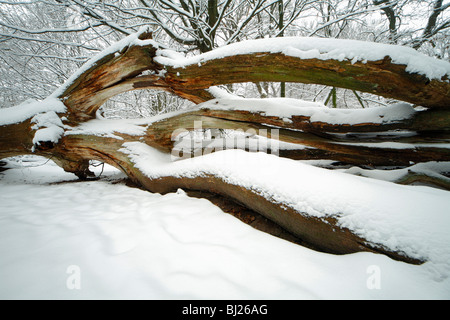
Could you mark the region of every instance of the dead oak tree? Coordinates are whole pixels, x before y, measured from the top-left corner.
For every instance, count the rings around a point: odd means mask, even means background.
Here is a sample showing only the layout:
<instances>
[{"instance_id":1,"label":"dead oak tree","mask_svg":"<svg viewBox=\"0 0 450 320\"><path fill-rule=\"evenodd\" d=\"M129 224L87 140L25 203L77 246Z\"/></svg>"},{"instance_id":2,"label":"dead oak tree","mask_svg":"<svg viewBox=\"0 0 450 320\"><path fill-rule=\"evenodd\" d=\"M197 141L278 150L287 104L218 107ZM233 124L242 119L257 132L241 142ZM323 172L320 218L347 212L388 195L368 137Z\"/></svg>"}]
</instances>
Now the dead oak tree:
<instances>
[{"instance_id":1,"label":"dead oak tree","mask_svg":"<svg viewBox=\"0 0 450 320\"><path fill-rule=\"evenodd\" d=\"M335 58L330 54L335 48L322 49L315 57L305 57L282 50L286 43L281 40L279 50L260 50L258 46L243 52L221 48L181 63L171 59L173 52L161 47L151 39L150 33L143 31L128 37L90 61L63 86L46 100L39 102L38 107L22 106L2 110L4 116L10 114L0 124L0 158L29 154L41 155L52 159L65 170L85 179L90 176L89 160L98 160L109 164L123 171L135 183L152 192L167 193L179 188L212 192L228 197L261 214L308 243L323 251L341 254L362 251L382 252L394 258L417 263L421 261L369 242L345 228L337 225L334 217L316 218L266 198L252 190L229 182L213 174L205 173L194 176L170 176L149 177L137 166L130 153L124 152L125 143L140 143L169 155L174 147L174 132L180 129L195 130L195 121L201 121L202 128L240 130L278 128L278 140L302 147L279 151L280 156L295 159L330 159L357 166L388 166L407 167L413 162L450 161L449 136L450 86L448 72L433 78L408 69L408 65L395 62L393 57L387 55L380 59L363 61L346 57ZM355 111L332 109L331 118L317 118L316 113L308 114L300 108L287 117L245 107L245 99L217 100L212 86L250 81L302 82L327 85L361 91L406 102L413 105L389 108L377 113L370 109L357 110L359 122L352 118ZM121 130L114 121L96 119L96 113L105 101L118 94L136 89L155 89L164 90L199 104L196 108L144 121L130 122L135 131ZM411 175L402 179L403 183L420 180L449 188L448 178L444 176ZM282 111L285 106L281 100L275 100L274 104ZM95 128L102 120L103 126L91 131L85 127ZM106 123L109 129L101 132ZM397 144L394 148L386 143Z\"/></svg>"}]
</instances>

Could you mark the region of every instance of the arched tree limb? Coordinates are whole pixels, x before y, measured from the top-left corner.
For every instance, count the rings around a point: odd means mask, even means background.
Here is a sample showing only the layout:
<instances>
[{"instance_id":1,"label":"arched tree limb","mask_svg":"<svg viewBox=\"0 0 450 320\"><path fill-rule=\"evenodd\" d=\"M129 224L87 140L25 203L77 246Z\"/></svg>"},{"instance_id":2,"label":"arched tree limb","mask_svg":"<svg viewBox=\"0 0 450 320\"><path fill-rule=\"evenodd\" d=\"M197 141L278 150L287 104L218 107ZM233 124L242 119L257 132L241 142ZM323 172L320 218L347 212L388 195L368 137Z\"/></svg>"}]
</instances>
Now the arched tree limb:
<instances>
[{"instance_id":1,"label":"arched tree limb","mask_svg":"<svg viewBox=\"0 0 450 320\"><path fill-rule=\"evenodd\" d=\"M394 64L389 57L379 61L353 62L349 60L340 61L336 60L302 59L278 53L259 52L259 53L237 55L204 62L201 66L191 65L178 68L167 67L166 82L175 90L181 90L185 88L205 89L215 85L245 82L274 81L297 82L311 84L319 84L365 92L430 108L448 109L450 105L450 84L447 77L441 80L431 80L422 75L406 72L406 66ZM227 70L226 74L222 70Z\"/></svg>"},{"instance_id":2,"label":"arched tree limb","mask_svg":"<svg viewBox=\"0 0 450 320\"><path fill-rule=\"evenodd\" d=\"M108 99L116 94L132 90L149 88L166 90L197 103L209 100L215 97L207 89L213 86L232 83L268 81L319 84L371 93L385 97L407 102L429 108L448 109L450 105L450 86L448 74L439 79L430 79L423 75L407 71L407 66L393 63L389 56L377 61L355 61L348 59L341 60L316 58L306 59L281 53L261 52L231 55L204 61L199 57L200 63L186 64L176 67L176 61L160 58L165 49L151 39L151 34L143 29L140 33L127 37L121 44L109 49L87 63L82 72L74 79L70 79L63 90L59 90L57 97L61 99L69 109L72 118L79 119L93 118L97 109Z\"/></svg>"}]
</instances>

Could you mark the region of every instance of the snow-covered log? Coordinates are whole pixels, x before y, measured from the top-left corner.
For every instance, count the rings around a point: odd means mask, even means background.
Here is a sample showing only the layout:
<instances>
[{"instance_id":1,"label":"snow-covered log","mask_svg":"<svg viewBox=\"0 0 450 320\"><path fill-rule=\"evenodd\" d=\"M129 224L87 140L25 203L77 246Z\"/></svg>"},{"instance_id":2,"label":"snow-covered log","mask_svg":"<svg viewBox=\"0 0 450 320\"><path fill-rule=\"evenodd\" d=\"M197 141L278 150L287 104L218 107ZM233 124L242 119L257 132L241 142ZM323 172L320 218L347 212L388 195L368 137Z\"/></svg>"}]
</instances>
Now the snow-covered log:
<instances>
[{"instance_id":1,"label":"snow-covered log","mask_svg":"<svg viewBox=\"0 0 450 320\"><path fill-rule=\"evenodd\" d=\"M209 100L215 96L206 90L215 85L246 82L271 81L294 82L320 84L367 92L428 108L448 109L450 105L450 64L419 53L411 48L358 41L314 38L281 38L247 41L227 46L196 56L188 58L174 51L166 49L151 39L151 34L143 29L139 33L131 35L102 52L88 62L58 90L53 95L63 100L69 111L76 118L94 117L97 109L109 98L123 92L145 88L166 90L197 103Z\"/></svg>"},{"instance_id":2,"label":"snow-covered log","mask_svg":"<svg viewBox=\"0 0 450 320\"><path fill-rule=\"evenodd\" d=\"M198 56L187 58L156 43L148 32L143 30L124 39L92 59L51 96L41 102L29 101L19 106L0 110L0 158L32 153L50 158L67 171L72 172L82 179L90 178L89 160L99 160L112 165L126 173L133 182L153 192L169 192L180 188L213 192L232 199L272 220L296 236L324 251L338 253L365 251L382 252L394 258L416 263L427 260L406 245L397 246L378 237L372 238L343 222L350 214L344 204L334 211L316 201L302 197L315 178L301 179L309 169L291 159L329 159L364 169L383 166L402 168L418 163L450 161L449 128L450 85L449 80L450 64L424 56L408 48L361 42L309 38L267 39L226 46ZM367 92L403 101L390 107L353 110L330 109L321 104L288 99L248 99L221 96L215 85L250 81L271 81L317 83ZM199 104L193 108L148 119L126 120L95 119L98 110L105 101L120 93L144 88L166 90ZM256 150L271 154L220 151L229 147L227 140L203 141L187 141L192 146L179 149L182 140L200 129L221 129L244 134L245 145L232 143L232 148L249 149L247 144L258 143ZM404 183L418 181L434 182L441 187L449 186L446 175L420 174L399 176L398 182ZM323 171L314 171L323 185L340 184L343 180L325 174L326 180L320 180ZM339 192L343 204L349 202L356 190L351 187L346 196ZM281 191L275 193L268 180ZM259 161L261 171L253 171ZM340 200L329 193L332 201Z\"/></svg>"},{"instance_id":3,"label":"snow-covered log","mask_svg":"<svg viewBox=\"0 0 450 320\"><path fill-rule=\"evenodd\" d=\"M335 39L286 38L256 40L231 45L185 60L167 58L163 55L154 59L163 65L167 71L165 78L175 92L182 91L186 88L201 90L215 85L245 82L273 81L298 82L310 84L319 84L355 90L394 99L429 108L448 109L450 104L449 83L450 68L448 62L435 60L406 47Z\"/></svg>"}]
</instances>

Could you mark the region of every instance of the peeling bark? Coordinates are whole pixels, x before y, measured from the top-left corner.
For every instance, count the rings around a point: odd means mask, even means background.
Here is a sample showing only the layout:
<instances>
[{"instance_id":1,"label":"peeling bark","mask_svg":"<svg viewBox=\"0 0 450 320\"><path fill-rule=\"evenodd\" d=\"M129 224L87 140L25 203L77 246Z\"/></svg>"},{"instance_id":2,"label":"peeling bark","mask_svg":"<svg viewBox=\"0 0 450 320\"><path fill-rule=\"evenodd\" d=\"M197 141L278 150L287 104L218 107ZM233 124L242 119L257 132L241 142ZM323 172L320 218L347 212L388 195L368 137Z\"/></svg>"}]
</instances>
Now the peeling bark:
<instances>
[{"instance_id":1,"label":"peeling bark","mask_svg":"<svg viewBox=\"0 0 450 320\"><path fill-rule=\"evenodd\" d=\"M341 61L333 60L301 59L284 55L280 53L259 53L234 56L204 62L200 67L193 65L181 68L167 68L166 80L170 86L179 90L186 87L198 89L202 89L217 85L244 82L274 81L281 82L297 82L309 84L319 84L371 93L377 95L431 108L448 109L450 105L450 83L445 78L441 81L429 79L422 75L407 73L405 65L396 65L387 57L382 61L353 62L347 60Z\"/></svg>"}]
</instances>

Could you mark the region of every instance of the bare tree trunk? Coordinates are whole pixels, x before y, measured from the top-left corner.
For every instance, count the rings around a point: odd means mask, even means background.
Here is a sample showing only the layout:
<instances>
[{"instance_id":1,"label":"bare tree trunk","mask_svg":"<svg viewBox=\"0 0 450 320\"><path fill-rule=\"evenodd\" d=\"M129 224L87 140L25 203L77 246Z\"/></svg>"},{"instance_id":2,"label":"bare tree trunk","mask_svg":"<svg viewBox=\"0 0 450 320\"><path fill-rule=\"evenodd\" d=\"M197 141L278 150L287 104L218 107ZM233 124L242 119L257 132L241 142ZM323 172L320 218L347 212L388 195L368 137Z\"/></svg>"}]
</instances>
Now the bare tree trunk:
<instances>
[{"instance_id":1,"label":"bare tree trunk","mask_svg":"<svg viewBox=\"0 0 450 320\"><path fill-rule=\"evenodd\" d=\"M391 1L387 0L375 0L372 2L376 5L380 5L385 4L382 8L382 10L386 16L388 20L389 24L389 42L394 44L397 43L397 16L394 9L395 3L391 3Z\"/></svg>"},{"instance_id":2,"label":"bare tree trunk","mask_svg":"<svg viewBox=\"0 0 450 320\"><path fill-rule=\"evenodd\" d=\"M442 14L446 10L450 7L450 5L448 4L444 6L443 4L443 0L435 0L433 6L433 11L428 19L427 24L425 28L421 37L413 42L412 45L414 49L418 49L427 41L438 32L443 29L450 27L450 21L446 20L442 25L438 26L436 25L437 23L438 16Z\"/></svg>"},{"instance_id":3,"label":"bare tree trunk","mask_svg":"<svg viewBox=\"0 0 450 320\"><path fill-rule=\"evenodd\" d=\"M279 31L278 37L283 37L284 35L284 5L283 0L280 0L278 3L278 28L280 32ZM280 97L286 97L286 82L281 82L280 85Z\"/></svg>"}]
</instances>

